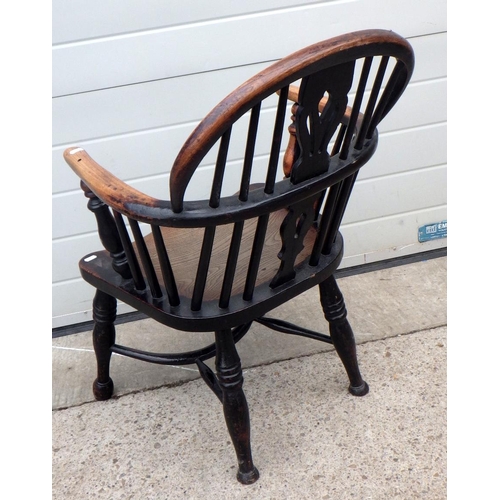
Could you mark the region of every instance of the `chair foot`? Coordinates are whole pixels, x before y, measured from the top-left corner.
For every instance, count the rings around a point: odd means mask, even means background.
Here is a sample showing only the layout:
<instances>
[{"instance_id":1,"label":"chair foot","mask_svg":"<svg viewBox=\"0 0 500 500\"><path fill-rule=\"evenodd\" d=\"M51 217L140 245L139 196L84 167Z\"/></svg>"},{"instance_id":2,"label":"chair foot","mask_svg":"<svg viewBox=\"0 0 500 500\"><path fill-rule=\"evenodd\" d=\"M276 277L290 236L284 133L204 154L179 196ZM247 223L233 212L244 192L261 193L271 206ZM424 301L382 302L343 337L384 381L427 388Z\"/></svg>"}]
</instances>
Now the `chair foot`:
<instances>
[{"instance_id":1,"label":"chair foot","mask_svg":"<svg viewBox=\"0 0 500 500\"><path fill-rule=\"evenodd\" d=\"M237 476L237 480L242 484L247 485L255 483L259 478L259 473L258 469L254 466L252 470L249 472L244 472L238 471Z\"/></svg>"},{"instance_id":2,"label":"chair foot","mask_svg":"<svg viewBox=\"0 0 500 500\"><path fill-rule=\"evenodd\" d=\"M98 381L98 379L95 380L92 387L94 396L97 401L102 401L110 399L113 394L114 386L113 382L111 378L107 382L103 383Z\"/></svg>"},{"instance_id":3,"label":"chair foot","mask_svg":"<svg viewBox=\"0 0 500 500\"><path fill-rule=\"evenodd\" d=\"M349 393L353 395L359 397L366 395L369 391L369 387L367 383L363 381L363 384L355 387L351 385L349 387Z\"/></svg>"}]
</instances>

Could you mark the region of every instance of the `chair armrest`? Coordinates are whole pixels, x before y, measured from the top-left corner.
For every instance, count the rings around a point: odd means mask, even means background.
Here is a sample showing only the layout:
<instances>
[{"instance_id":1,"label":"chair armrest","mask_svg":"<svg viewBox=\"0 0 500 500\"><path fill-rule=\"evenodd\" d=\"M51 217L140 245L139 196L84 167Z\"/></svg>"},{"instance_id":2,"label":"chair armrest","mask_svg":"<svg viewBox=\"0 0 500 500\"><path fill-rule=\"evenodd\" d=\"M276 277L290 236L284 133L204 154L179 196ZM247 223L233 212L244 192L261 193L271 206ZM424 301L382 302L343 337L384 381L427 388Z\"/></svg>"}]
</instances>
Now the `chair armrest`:
<instances>
[{"instance_id":1,"label":"chair armrest","mask_svg":"<svg viewBox=\"0 0 500 500\"><path fill-rule=\"evenodd\" d=\"M80 178L83 182L99 199L112 208L124 214L133 218L137 218L138 212L137 207L156 207L161 206L165 207L166 202L149 196L130 186L112 174L92 159L84 149L77 147L72 147L65 150L63 155L65 160L72 169ZM134 209L130 208L134 205Z\"/></svg>"}]
</instances>

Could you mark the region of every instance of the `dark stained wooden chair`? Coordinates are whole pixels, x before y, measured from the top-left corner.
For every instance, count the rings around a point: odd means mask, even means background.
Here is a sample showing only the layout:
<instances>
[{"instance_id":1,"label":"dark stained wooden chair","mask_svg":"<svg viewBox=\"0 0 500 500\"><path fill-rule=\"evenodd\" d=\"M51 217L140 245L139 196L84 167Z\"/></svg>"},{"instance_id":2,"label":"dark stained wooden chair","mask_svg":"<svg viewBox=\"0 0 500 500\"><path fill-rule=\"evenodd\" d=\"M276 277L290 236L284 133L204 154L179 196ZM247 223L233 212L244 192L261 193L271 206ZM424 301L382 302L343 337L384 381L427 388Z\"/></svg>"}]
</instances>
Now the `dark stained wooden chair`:
<instances>
[{"instance_id":1,"label":"dark stained wooden chair","mask_svg":"<svg viewBox=\"0 0 500 500\"><path fill-rule=\"evenodd\" d=\"M235 345L255 321L281 332L307 337L334 344L348 374L350 393L360 397L369 390L359 371L353 333L346 317L344 301L334 276L343 256L343 242L339 227L358 172L374 153L377 146L377 126L395 104L409 82L414 64L413 50L403 38L391 31L366 30L333 38L308 47L280 60L241 85L209 113L186 141L172 167L170 177L170 200L156 199L134 189L101 167L82 149L74 146L63 153L67 162L78 175L90 209L96 216L99 234L105 250L86 255L80 262L81 276L97 290L93 304L93 339L97 362L97 377L92 388L98 401L112 397L113 385L109 370L112 352L150 362L170 365L197 364L202 377L222 403L227 426L235 448L238 462L237 479L246 485L255 482L259 475L251 456L249 413L243 389L242 369ZM115 344L115 323L117 298L163 324L184 331L215 331L215 343L195 351L177 354L147 352ZM330 336L265 316L269 311L317 284ZM253 168L262 102L270 97L278 101L273 109L274 119L265 167L260 180ZM188 201L185 194L194 173L212 149L216 148L213 180L205 200ZM230 170L233 180L236 165L226 165L232 130L243 119L246 129L237 185L228 195L223 192L223 180ZM293 103L288 145L282 160L280 155L289 98ZM203 361L216 356L216 375ZM282 162L284 174L277 169Z\"/></svg>"}]
</instances>

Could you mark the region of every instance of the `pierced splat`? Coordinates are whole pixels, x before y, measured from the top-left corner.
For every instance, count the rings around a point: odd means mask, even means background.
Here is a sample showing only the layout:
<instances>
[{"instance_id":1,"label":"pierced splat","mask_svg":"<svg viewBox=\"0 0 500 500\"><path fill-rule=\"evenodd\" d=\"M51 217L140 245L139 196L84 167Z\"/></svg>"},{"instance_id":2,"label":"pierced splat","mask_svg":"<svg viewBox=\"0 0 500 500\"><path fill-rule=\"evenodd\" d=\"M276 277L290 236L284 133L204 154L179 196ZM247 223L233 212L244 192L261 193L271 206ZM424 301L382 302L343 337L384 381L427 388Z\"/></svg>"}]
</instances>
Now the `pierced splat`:
<instances>
[{"instance_id":1,"label":"pierced splat","mask_svg":"<svg viewBox=\"0 0 500 500\"><path fill-rule=\"evenodd\" d=\"M292 107L291 125L287 128L291 136L284 156L283 167L285 177L290 177L291 182L295 184L328 171L330 156L327 147L347 109L348 93L352 84L355 61L346 63L323 70L303 79L297 97L297 101ZM289 212L283 221L280 230L282 241L282 248L278 256L281 261L279 270L270 284L272 289L294 278L296 273L294 266L296 258L303 248L303 240L317 216L318 203L323 194L320 194L313 199L309 198L288 208Z\"/></svg>"},{"instance_id":2,"label":"pierced splat","mask_svg":"<svg viewBox=\"0 0 500 500\"><path fill-rule=\"evenodd\" d=\"M295 262L297 257L304 248L304 239L316 218L316 203L321 195L321 193L312 200L309 198L289 207L288 212L281 225L280 230L280 234L282 241L282 246L278 256L281 261L280 267L270 284L270 288L274 288L294 278L296 273L295 268Z\"/></svg>"},{"instance_id":3,"label":"pierced splat","mask_svg":"<svg viewBox=\"0 0 500 500\"><path fill-rule=\"evenodd\" d=\"M346 63L331 67L304 78L301 84L295 110L289 132L296 137L297 143L291 152L296 159L290 169L289 175L292 183L295 184L311 178L327 171L330 157L327 148L347 108L348 93L352 85L355 61ZM327 101L322 110L319 109L320 103L327 92Z\"/></svg>"}]
</instances>

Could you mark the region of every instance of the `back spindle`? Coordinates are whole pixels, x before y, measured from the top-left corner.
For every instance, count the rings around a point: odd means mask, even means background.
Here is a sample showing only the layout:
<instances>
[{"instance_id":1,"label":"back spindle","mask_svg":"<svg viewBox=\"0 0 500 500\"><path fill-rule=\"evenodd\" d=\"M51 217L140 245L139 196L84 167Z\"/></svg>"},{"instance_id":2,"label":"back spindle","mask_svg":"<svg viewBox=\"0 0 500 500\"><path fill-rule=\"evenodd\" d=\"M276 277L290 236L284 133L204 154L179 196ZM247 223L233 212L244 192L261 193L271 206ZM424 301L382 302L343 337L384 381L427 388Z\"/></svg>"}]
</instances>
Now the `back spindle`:
<instances>
[{"instance_id":1,"label":"back spindle","mask_svg":"<svg viewBox=\"0 0 500 500\"><path fill-rule=\"evenodd\" d=\"M338 183L329 188L327 197L321 217L318 234L310 258L310 265L315 266L318 264L320 256L323 250L333 218L334 212L342 183Z\"/></svg>"},{"instance_id":2,"label":"back spindle","mask_svg":"<svg viewBox=\"0 0 500 500\"><path fill-rule=\"evenodd\" d=\"M224 308L228 307L235 275L239 252L243 233L244 221L239 221L234 224L232 237L229 249L227 261L219 303L219 307Z\"/></svg>"},{"instance_id":3,"label":"back spindle","mask_svg":"<svg viewBox=\"0 0 500 500\"><path fill-rule=\"evenodd\" d=\"M369 140L372 136L376 127L391 109L398 97L393 94L396 88L401 88L401 81L406 78L406 72L404 64L400 61L398 61L395 66L393 71L385 88L375 111L367 133L367 137Z\"/></svg>"},{"instance_id":4,"label":"back spindle","mask_svg":"<svg viewBox=\"0 0 500 500\"><path fill-rule=\"evenodd\" d=\"M241 180L239 197L240 201L247 201L248 197L253 161L256 141L259 119L261 106L261 102L260 102L252 108L247 138L242 175Z\"/></svg>"},{"instance_id":5,"label":"back spindle","mask_svg":"<svg viewBox=\"0 0 500 500\"><path fill-rule=\"evenodd\" d=\"M335 205L334 216L328 231L327 237L326 237L322 252L326 255L330 253L334 243L351 193L358 173L357 171L339 183L340 189Z\"/></svg>"},{"instance_id":6,"label":"back spindle","mask_svg":"<svg viewBox=\"0 0 500 500\"><path fill-rule=\"evenodd\" d=\"M161 298L163 294L159 284L155 270L147 247L145 243L138 223L135 219L128 218L130 225L139 257L143 267L151 293L154 298Z\"/></svg>"},{"instance_id":7,"label":"back spindle","mask_svg":"<svg viewBox=\"0 0 500 500\"><path fill-rule=\"evenodd\" d=\"M131 273L136 289L141 291L146 289L146 284L134 249L122 216L119 212L113 210L113 214L115 219L116 225L130 268Z\"/></svg>"},{"instance_id":8,"label":"back spindle","mask_svg":"<svg viewBox=\"0 0 500 500\"><path fill-rule=\"evenodd\" d=\"M248 301L252 299L259 268L260 261L265 240L265 237L269 220L269 214L265 214L259 217L253 243L247 274L243 295L243 299Z\"/></svg>"},{"instance_id":9,"label":"back spindle","mask_svg":"<svg viewBox=\"0 0 500 500\"><path fill-rule=\"evenodd\" d=\"M205 229L198 267L191 302L191 311L199 311L201 307L207 279L211 255L215 236L216 226L207 226Z\"/></svg>"},{"instance_id":10,"label":"back spindle","mask_svg":"<svg viewBox=\"0 0 500 500\"><path fill-rule=\"evenodd\" d=\"M334 156L338 154L340 150L346 134L347 129L347 125L343 124L340 125L339 131L335 140L335 142L330 155L333 157Z\"/></svg>"},{"instance_id":11,"label":"back spindle","mask_svg":"<svg viewBox=\"0 0 500 500\"><path fill-rule=\"evenodd\" d=\"M174 275L161 232L160 227L152 224L152 232L157 253L164 284L166 290L170 305L174 307L179 305L180 301Z\"/></svg>"},{"instance_id":12,"label":"back spindle","mask_svg":"<svg viewBox=\"0 0 500 500\"><path fill-rule=\"evenodd\" d=\"M372 117L378 97L383 81L387 66L389 61L389 57L385 56L381 58L381 59L367 105L365 109L363 121L356 140L355 149L361 149L366 138L370 139L373 134L375 127L371 128ZM370 130L371 134L368 134L368 130Z\"/></svg>"},{"instance_id":13,"label":"back spindle","mask_svg":"<svg viewBox=\"0 0 500 500\"><path fill-rule=\"evenodd\" d=\"M287 104L289 86L282 88L279 96L274 129L273 134L267 174L264 191L268 194L272 194L273 193L276 180L277 169L280 151Z\"/></svg>"},{"instance_id":14,"label":"back spindle","mask_svg":"<svg viewBox=\"0 0 500 500\"><path fill-rule=\"evenodd\" d=\"M219 149L217 158L212 186L212 190L209 203L210 207L215 208L219 206L222 187L223 180L231 134L231 127L229 127L223 134L220 141Z\"/></svg>"},{"instance_id":15,"label":"back spindle","mask_svg":"<svg viewBox=\"0 0 500 500\"><path fill-rule=\"evenodd\" d=\"M372 57L367 57L364 62L360 78L356 92L354 102L352 108L350 117L340 155L340 159L344 160L347 159L348 153L352 138L354 134L357 121L361 106L361 104L365 90L372 62Z\"/></svg>"}]
</instances>

